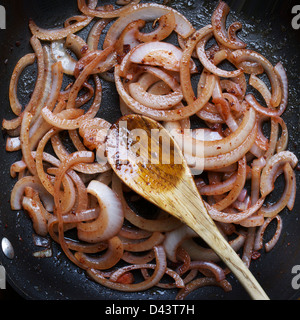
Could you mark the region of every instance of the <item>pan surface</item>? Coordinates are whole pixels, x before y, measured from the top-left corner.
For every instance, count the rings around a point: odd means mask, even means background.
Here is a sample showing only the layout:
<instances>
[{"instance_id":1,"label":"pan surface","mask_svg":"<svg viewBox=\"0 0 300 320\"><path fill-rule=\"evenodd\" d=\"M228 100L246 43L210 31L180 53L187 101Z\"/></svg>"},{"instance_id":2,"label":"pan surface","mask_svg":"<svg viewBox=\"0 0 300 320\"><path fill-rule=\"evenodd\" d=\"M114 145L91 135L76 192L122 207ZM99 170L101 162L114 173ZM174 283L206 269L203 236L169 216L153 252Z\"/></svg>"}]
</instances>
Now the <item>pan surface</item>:
<instances>
[{"instance_id":1,"label":"pan surface","mask_svg":"<svg viewBox=\"0 0 300 320\"><path fill-rule=\"evenodd\" d=\"M33 244L32 222L22 211L16 212L10 209L10 193L15 182L10 176L9 169L12 163L20 159L20 153L6 153L5 148L6 135L4 131L0 137L0 179L1 183L0 202L0 238L7 237L12 243L15 253L15 258L9 261L0 250L0 261L6 269L7 280L14 289L26 299L52 300L61 299L81 299L98 300L120 299L124 300L145 299L163 300L174 299L177 290L151 289L141 293L121 293L102 287L88 279L85 273L69 262L56 244L52 243L53 257L40 259L33 257L32 253L41 249ZM291 23L291 9L294 4L290 1L266 1L270 6L261 6L264 1L228 1L232 8L229 19L242 21L244 27L239 36L248 43L248 47L265 55L274 64L281 60L287 70L290 85L289 106L283 117L288 126L290 137L288 148L299 158L298 146L299 122L299 104L300 98L299 83L300 63L298 55L300 51L300 30L293 30ZM40 26L46 28L60 27L65 19L78 13L77 0L2 0L1 4L6 8L6 30L0 30L1 51L0 56L0 87L1 99L0 118L13 118L8 99L8 87L13 68L22 56L32 51L29 41L30 35L28 21L30 17ZM300 294L291 285L294 275L292 271L293 266L300 265L300 201L298 196L292 213L285 210L281 213L284 228L280 240L270 253L262 253L261 257L251 263L251 270L271 299L285 300L299 298ZM169 5L181 12L190 20L197 29L209 23L211 15L218 2L206 0L170 0ZM231 292L225 294L221 288L209 287L198 290L189 295L188 299L249 299L248 295L233 276L229 275L228 279L234 288ZM103 81L103 99L99 116L111 122L116 121L120 115L118 109L118 97L114 85ZM33 86L32 79L35 69L25 72L19 91L19 97L22 103L27 103ZM296 171L298 189L299 187L299 171ZM84 37L90 28L79 33ZM99 1L106 4L112 1ZM157 4L164 2L157 0Z\"/></svg>"}]
</instances>

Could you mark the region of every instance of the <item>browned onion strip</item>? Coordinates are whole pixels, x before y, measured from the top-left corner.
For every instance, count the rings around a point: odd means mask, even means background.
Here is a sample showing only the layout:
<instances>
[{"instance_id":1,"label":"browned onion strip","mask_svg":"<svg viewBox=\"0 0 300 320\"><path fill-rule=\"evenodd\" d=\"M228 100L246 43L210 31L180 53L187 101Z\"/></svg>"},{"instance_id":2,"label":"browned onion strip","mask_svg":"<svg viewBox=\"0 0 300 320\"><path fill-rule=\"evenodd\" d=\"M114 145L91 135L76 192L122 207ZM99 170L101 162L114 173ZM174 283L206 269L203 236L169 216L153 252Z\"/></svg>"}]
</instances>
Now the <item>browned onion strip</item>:
<instances>
[{"instance_id":1,"label":"browned onion strip","mask_svg":"<svg viewBox=\"0 0 300 320\"><path fill-rule=\"evenodd\" d=\"M158 21L159 21L159 26L153 31L148 33L144 33L140 31L138 31L136 35L136 39L141 42L160 41L161 41L168 37L173 31L176 26L176 23L175 16L174 12L171 11L165 15L161 16Z\"/></svg>"},{"instance_id":2,"label":"browned onion strip","mask_svg":"<svg viewBox=\"0 0 300 320\"><path fill-rule=\"evenodd\" d=\"M217 156L215 156L204 158L204 169L207 170L213 170L217 169L224 168L233 164L237 161L250 150L254 143L256 138L257 130L257 126L254 126L253 130L243 143L233 151Z\"/></svg>"},{"instance_id":3,"label":"browned onion strip","mask_svg":"<svg viewBox=\"0 0 300 320\"><path fill-rule=\"evenodd\" d=\"M105 270L110 268L116 265L122 257L123 255L123 247L120 239L116 236L108 240L108 250L103 254L98 257L93 256L89 256L85 253L81 252L76 252L75 254L75 258L82 264L86 266L86 268L91 268L99 270Z\"/></svg>"},{"instance_id":4,"label":"browned onion strip","mask_svg":"<svg viewBox=\"0 0 300 320\"><path fill-rule=\"evenodd\" d=\"M78 116L76 119L67 119L63 117L62 113L55 114L48 108L44 108L41 112L44 119L51 125L57 128L68 130L73 130L79 128L81 124L85 120L93 118L97 113L100 107L101 100L101 96L102 88L101 83L98 77L94 75L95 84L96 82L96 87L94 99L93 103L89 110L83 115ZM81 108L80 110L84 112Z\"/></svg>"},{"instance_id":5,"label":"browned onion strip","mask_svg":"<svg viewBox=\"0 0 300 320\"><path fill-rule=\"evenodd\" d=\"M194 138L189 134L184 134L184 140L182 139L182 135L181 130L172 130L171 133L177 142L187 154L194 156L197 155L193 149L199 150L203 150L203 155L201 156L206 158L212 156L216 156L228 153L234 150L242 144L253 130L256 124L256 113L253 109L249 109L246 113L241 124L238 129L228 136L221 140L208 141L204 141L198 140Z\"/></svg>"},{"instance_id":6,"label":"browned onion strip","mask_svg":"<svg viewBox=\"0 0 300 320\"><path fill-rule=\"evenodd\" d=\"M140 254L137 255L134 253L126 251L123 253L122 260L123 260L128 263L135 264L142 264L151 262L155 257L154 252L152 249L150 252L147 252L142 255Z\"/></svg>"},{"instance_id":7,"label":"browned onion strip","mask_svg":"<svg viewBox=\"0 0 300 320\"><path fill-rule=\"evenodd\" d=\"M290 164L293 169L297 165L298 161L297 157L292 153L289 151L283 151L271 157L264 168L262 172L260 190L263 197L267 197L266 196L271 193L274 188L275 176L279 168L286 163L290 163Z\"/></svg>"},{"instance_id":8,"label":"browned onion strip","mask_svg":"<svg viewBox=\"0 0 300 320\"><path fill-rule=\"evenodd\" d=\"M271 63L264 57L258 53L254 51L250 50L243 49L239 50L233 51L231 55L233 60L234 60L235 64L239 64L241 62L246 61L250 61L259 63L262 65L270 80L272 88L272 94L270 102L272 107L277 107L280 103L282 95L280 84L277 73L275 71ZM280 68L280 75L284 75L284 70L282 73L282 68ZM283 101L284 99L285 101L285 95L284 97Z\"/></svg>"},{"instance_id":9,"label":"browned onion strip","mask_svg":"<svg viewBox=\"0 0 300 320\"><path fill-rule=\"evenodd\" d=\"M232 32L230 33L231 37L229 38L226 33L225 27L227 16L229 12L230 8L229 7L224 1L220 1L218 6L215 10L212 16L211 22L214 30L214 34L217 40L223 45L231 49L238 49L245 48L247 45L236 37L232 37ZM236 30L237 29L234 29L234 35Z\"/></svg>"},{"instance_id":10,"label":"browned onion strip","mask_svg":"<svg viewBox=\"0 0 300 320\"><path fill-rule=\"evenodd\" d=\"M263 239L264 233L266 229L273 219L277 219L277 228L275 233L273 237L269 242L265 244L265 248L267 252L271 250L274 247L278 240L281 233L282 227L282 220L279 215L274 216L274 217L266 219L264 223L259 229L256 236L254 245L254 249L257 250L261 250L263 246Z\"/></svg>"},{"instance_id":11,"label":"browned onion strip","mask_svg":"<svg viewBox=\"0 0 300 320\"><path fill-rule=\"evenodd\" d=\"M290 164L288 162L283 166L283 170L285 178L285 188L280 199L276 203L266 207L263 206L259 211L259 213L264 215L264 217L273 217L280 213L287 205L292 195L293 187L295 179L296 179L295 174Z\"/></svg>"},{"instance_id":12,"label":"browned onion strip","mask_svg":"<svg viewBox=\"0 0 300 320\"><path fill-rule=\"evenodd\" d=\"M242 72L242 70L240 69L232 71L228 71L220 69L221 68L216 67L216 65L208 59L206 54L205 51L205 46L207 42L212 36L212 32L206 36L201 39L198 43L196 49L197 54L199 59L205 68L212 73L220 77L232 78L235 77L239 76Z\"/></svg>"},{"instance_id":13,"label":"browned onion strip","mask_svg":"<svg viewBox=\"0 0 300 320\"><path fill-rule=\"evenodd\" d=\"M205 204L209 213L213 219L220 222L229 223L237 223L249 217L254 213L260 209L264 202L264 198L260 198L256 203L248 209L242 212L234 213L228 213L217 210L205 202Z\"/></svg>"},{"instance_id":14,"label":"browned onion strip","mask_svg":"<svg viewBox=\"0 0 300 320\"><path fill-rule=\"evenodd\" d=\"M199 245L195 232L180 221L162 210L158 211L155 217L146 218L131 208L131 203L139 208L141 198L124 185L112 171L105 154L107 132L111 124L97 116L102 100L102 87L99 77L115 83L119 97L121 114L139 113L161 122L173 134L182 150L209 212L223 236L235 251L243 250L243 260L249 268L254 252L262 248L263 233L273 218L277 218L277 229L274 236L265 246L266 252L270 251L278 241L282 228L282 221L278 215L284 208L293 209L296 197L296 179L294 170L299 160L294 154L286 150L288 139L287 125L281 117L288 104L288 78L281 62L273 66L265 57L251 50L244 49L247 45L236 36L242 25L239 21L233 22L226 31L226 23L229 7L222 0L213 14L212 23L197 31L183 15L168 6L149 3L139 4L140 0L118 0L116 4L125 6L117 10L111 5L97 6L98 0L78 0L78 7L86 15L75 15L66 20L63 28L48 30L38 28L32 20L28 23L33 34L30 40L34 52L21 58L14 69L9 88L10 105L17 117L11 120L3 120L2 125L7 132L6 151L22 150L22 160L14 162L10 168L11 177L19 179L11 192L11 206L13 210L26 210L33 223L33 231L43 236L49 235L62 249L71 262L83 269L97 282L112 289L131 292L146 290L154 286L164 289L181 288L177 298L182 299L199 286L217 285L228 291L232 286L224 279L229 270L222 270L218 263L220 259L213 250ZM17 85L24 69L36 60L38 70L33 94L28 105L23 107L17 97ZM286 184L280 198L276 203L263 205L267 196L274 190L275 181L283 172ZM266 100L263 107L248 91L246 73L250 74L249 84ZM203 64L195 95L191 79L198 71L198 63ZM238 69L228 72L217 65L226 59ZM180 49L167 41L163 42L174 31L177 35ZM86 39L74 34L86 26L91 29ZM271 85L271 90L256 74L267 73ZM141 270L142 282L135 284L134 270ZM271 124L271 133L265 136L263 124L268 120ZM195 113L200 119L199 128L191 130ZM152 20L153 31L145 34L142 29ZM62 88L65 73L73 77L67 86ZM77 240L65 238L68 230L77 233ZM100 36L111 21L102 46ZM207 42L214 36L217 43L206 49ZM74 145L67 145L63 134L67 134ZM164 275L174 278L171 282L161 281ZM45 152L51 139L52 153ZM95 16L100 18L92 27L90 23ZM247 190L246 179L251 183L251 194ZM76 56L74 60L67 50Z\"/></svg>"},{"instance_id":15,"label":"browned onion strip","mask_svg":"<svg viewBox=\"0 0 300 320\"><path fill-rule=\"evenodd\" d=\"M46 236L48 232L47 223L46 217L43 214L43 212L39 206L37 202L36 202L32 199L28 197L23 197L22 202L22 206L28 213L33 222L33 227L35 231L38 235L45 236Z\"/></svg>"},{"instance_id":16,"label":"browned onion strip","mask_svg":"<svg viewBox=\"0 0 300 320\"><path fill-rule=\"evenodd\" d=\"M10 105L12 110L15 114L19 116L20 115L22 110L22 106L17 96L17 90L18 82L22 72L23 72L26 67L33 64L36 58L35 54L31 53L24 56L19 60L15 67L10 81L9 94Z\"/></svg>"},{"instance_id":17,"label":"browned onion strip","mask_svg":"<svg viewBox=\"0 0 300 320\"><path fill-rule=\"evenodd\" d=\"M193 91L190 76L190 62L193 52L194 51L197 44L200 40L208 34L210 34L212 30L212 26L209 25L195 32L191 38L188 41L183 52L182 57L180 63L180 78L182 86L182 91L185 98L188 104L192 104L194 101L195 95Z\"/></svg>"},{"instance_id":18,"label":"browned onion strip","mask_svg":"<svg viewBox=\"0 0 300 320\"><path fill-rule=\"evenodd\" d=\"M163 241L165 237L161 232L156 231L148 238L145 239L133 240L121 238L124 248L124 250L132 252L138 252L150 250L156 245L160 245Z\"/></svg>"},{"instance_id":19,"label":"browned onion strip","mask_svg":"<svg viewBox=\"0 0 300 320\"><path fill-rule=\"evenodd\" d=\"M86 269L86 266L77 260L73 254L70 251L65 241L64 234L64 224L62 214L62 207L60 199L60 192L59 192L61 184L63 177L68 170L73 166L78 163L83 162L83 163L88 162L94 162L94 157L93 153L89 152L82 151L80 152L76 152L69 156L66 161L62 162L55 178L54 187L54 193L55 213L58 219L58 224L59 242L63 250L68 258L74 263L84 269Z\"/></svg>"},{"instance_id":20,"label":"browned onion strip","mask_svg":"<svg viewBox=\"0 0 300 320\"><path fill-rule=\"evenodd\" d=\"M207 286L218 286L222 288L225 292L228 292L232 290L232 288L230 284L227 280L223 280L219 282L214 278L206 277L202 278L199 278L192 281L185 286L185 288L181 289L176 296L176 300L183 300L192 292L200 288Z\"/></svg>"},{"instance_id":21,"label":"browned onion strip","mask_svg":"<svg viewBox=\"0 0 300 320\"><path fill-rule=\"evenodd\" d=\"M36 81L35 87L30 100L27 106L26 107L26 111L33 112L33 116L38 109L39 111L41 101L43 96L43 91L45 88L45 71L44 52L41 43L37 37L36 36L32 36L30 42L37 58L38 69L38 73Z\"/></svg>"},{"instance_id":22,"label":"browned onion strip","mask_svg":"<svg viewBox=\"0 0 300 320\"><path fill-rule=\"evenodd\" d=\"M155 246L154 249L156 260L156 267L154 272L152 276L146 280L140 283L134 284L123 284L115 282L105 278L101 273L94 269L87 270L87 274L95 281L99 283L104 286L117 290L121 291L132 292L143 291L151 287L156 285L161 279L165 273L167 265L166 260L166 256L163 247L159 246Z\"/></svg>"},{"instance_id":23,"label":"browned onion strip","mask_svg":"<svg viewBox=\"0 0 300 320\"><path fill-rule=\"evenodd\" d=\"M288 101L288 82L286 73L284 68L282 64L278 63L274 68L275 72L275 76L277 75L280 81L282 90L282 99L279 107L275 110L266 108L260 105L252 94L248 94L245 98L247 102L259 112L264 115L272 117L280 117L286 109ZM273 105L272 100L273 98L271 97L270 103L272 107ZM273 97L273 92L272 95Z\"/></svg>"},{"instance_id":24,"label":"browned onion strip","mask_svg":"<svg viewBox=\"0 0 300 320\"><path fill-rule=\"evenodd\" d=\"M93 19L93 17L86 17L82 16L86 19L77 22L66 27L65 28L49 30L50 29L45 29L38 27L32 19L30 19L29 23L29 27L33 35L42 40L49 41L60 40L67 37L70 34L76 33L88 25Z\"/></svg>"},{"instance_id":25,"label":"browned onion strip","mask_svg":"<svg viewBox=\"0 0 300 320\"><path fill-rule=\"evenodd\" d=\"M206 185L198 187L199 193L202 195L220 195L225 193L231 190L237 178L237 174L235 173L234 173L226 180L222 182L213 184Z\"/></svg>"},{"instance_id":26,"label":"browned onion strip","mask_svg":"<svg viewBox=\"0 0 300 320\"><path fill-rule=\"evenodd\" d=\"M32 157L31 152L29 141L29 130L31 122L33 117L31 113L26 111L25 111L23 115L22 120L20 136L21 145L23 157L28 169L29 169L32 175L34 175L37 173L34 160Z\"/></svg>"},{"instance_id":27,"label":"browned onion strip","mask_svg":"<svg viewBox=\"0 0 300 320\"><path fill-rule=\"evenodd\" d=\"M234 185L229 193L225 198L213 205L214 208L220 211L224 210L225 208L230 206L239 196L241 192L244 187L246 180L246 158L245 156L240 160L238 161L239 165L237 173L237 177Z\"/></svg>"},{"instance_id":28,"label":"browned onion strip","mask_svg":"<svg viewBox=\"0 0 300 320\"><path fill-rule=\"evenodd\" d=\"M138 20L153 21L170 12L174 12L176 22L175 31L179 34L184 38L186 38L192 34L195 30L190 22L181 14L177 11L167 6L160 5L155 3L136 4L133 9L125 15L116 20L109 30L106 36L103 46L104 49L114 44L118 38L121 34L123 30L130 22Z\"/></svg>"},{"instance_id":29,"label":"browned onion strip","mask_svg":"<svg viewBox=\"0 0 300 320\"><path fill-rule=\"evenodd\" d=\"M183 119L188 117L194 114L200 110L208 101L211 96L213 89L215 80L214 76L209 75L207 78L207 84L201 95L191 105L175 110L154 110L143 105L139 103L135 100L128 94L124 88L122 81L120 77L120 67L116 65L115 70L115 75L116 85L118 92L123 99L126 104L135 112L141 114L151 117L156 120L161 121L174 121Z\"/></svg>"},{"instance_id":30,"label":"browned onion strip","mask_svg":"<svg viewBox=\"0 0 300 320\"><path fill-rule=\"evenodd\" d=\"M22 115L21 115L16 118L10 120L4 119L3 118L2 124L2 128L8 131L8 133L10 136L14 136L14 133L12 132L16 131L16 133L17 137L20 133L20 127L22 120Z\"/></svg>"},{"instance_id":31,"label":"browned onion strip","mask_svg":"<svg viewBox=\"0 0 300 320\"><path fill-rule=\"evenodd\" d=\"M115 18L121 16L125 14L130 10L134 9L134 6L138 4L141 0L133 0L128 4L121 8L110 11L101 10L93 9L86 5L86 0L78 0L78 7L81 12L88 16L102 18Z\"/></svg>"}]
</instances>

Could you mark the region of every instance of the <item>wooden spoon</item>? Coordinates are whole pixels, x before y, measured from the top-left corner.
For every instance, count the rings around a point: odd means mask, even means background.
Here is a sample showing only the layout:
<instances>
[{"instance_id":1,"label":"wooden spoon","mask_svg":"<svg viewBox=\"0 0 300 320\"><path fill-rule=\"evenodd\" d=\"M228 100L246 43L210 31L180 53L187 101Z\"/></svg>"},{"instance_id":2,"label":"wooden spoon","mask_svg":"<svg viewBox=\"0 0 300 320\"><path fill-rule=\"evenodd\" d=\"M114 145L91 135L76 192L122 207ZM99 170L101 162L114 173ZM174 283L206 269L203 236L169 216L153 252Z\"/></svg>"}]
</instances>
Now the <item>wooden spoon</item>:
<instances>
[{"instance_id":1,"label":"wooden spoon","mask_svg":"<svg viewBox=\"0 0 300 320\"><path fill-rule=\"evenodd\" d=\"M136 192L159 207L181 220L196 232L218 255L227 265L236 276L253 299L268 300L268 297L252 274L221 234L207 211L195 184L190 170L179 147L164 127L152 119L138 115L129 115L123 117L111 127L106 144L106 148L108 160L115 172L123 182Z\"/></svg>"}]
</instances>

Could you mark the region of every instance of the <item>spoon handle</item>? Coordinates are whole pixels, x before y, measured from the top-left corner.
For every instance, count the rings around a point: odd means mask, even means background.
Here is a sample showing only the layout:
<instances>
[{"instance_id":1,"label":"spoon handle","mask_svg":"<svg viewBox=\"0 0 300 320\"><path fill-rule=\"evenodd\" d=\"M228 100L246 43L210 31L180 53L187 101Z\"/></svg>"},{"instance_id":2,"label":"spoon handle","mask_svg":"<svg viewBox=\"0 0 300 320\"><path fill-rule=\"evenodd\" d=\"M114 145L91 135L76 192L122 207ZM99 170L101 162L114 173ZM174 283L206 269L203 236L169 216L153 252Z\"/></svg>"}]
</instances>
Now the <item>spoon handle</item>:
<instances>
[{"instance_id":1,"label":"spoon handle","mask_svg":"<svg viewBox=\"0 0 300 320\"><path fill-rule=\"evenodd\" d=\"M194 205L184 206L181 208L189 218L184 221L206 242L227 265L241 283L252 298L256 300L269 300L269 298L253 275L240 258L224 238L207 212L202 200L198 197L195 197L194 201Z\"/></svg>"}]
</instances>

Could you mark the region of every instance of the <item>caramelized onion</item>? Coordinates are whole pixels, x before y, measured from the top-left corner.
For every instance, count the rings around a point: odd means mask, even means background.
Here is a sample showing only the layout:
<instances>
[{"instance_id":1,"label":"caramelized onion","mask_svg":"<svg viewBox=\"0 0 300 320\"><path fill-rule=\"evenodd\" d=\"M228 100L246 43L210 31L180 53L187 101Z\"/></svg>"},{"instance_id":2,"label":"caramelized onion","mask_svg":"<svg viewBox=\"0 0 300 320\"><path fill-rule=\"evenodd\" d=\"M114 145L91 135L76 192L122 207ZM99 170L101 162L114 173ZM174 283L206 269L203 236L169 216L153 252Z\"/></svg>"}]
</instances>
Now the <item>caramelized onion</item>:
<instances>
[{"instance_id":1,"label":"caramelized onion","mask_svg":"<svg viewBox=\"0 0 300 320\"><path fill-rule=\"evenodd\" d=\"M231 49L238 49L245 48L246 44L240 40L235 37L232 37L232 33L230 39L228 36L226 32L226 25L225 27L227 16L228 14L230 9L228 5L223 1L220 1L218 6L214 12L212 16L212 23L214 31L214 34L217 40L223 45Z\"/></svg>"},{"instance_id":2,"label":"caramelized onion","mask_svg":"<svg viewBox=\"0 0 300 320\"><path fill-rule=\"evenodd\" d=\"M185 38L191 35L195 30L190 22L181 14L177 11L169 7L153 3L147 3L145 4L139 4L133 7L132 11L128 12L123 16L116 20L109 30L104 41L103 48L106 48L114 44L124 29L130 22L138 20L153 21L170 12L174 13L176 22L175 31L183 37Z\"/></svg>"},{"instance_id":3,"label":"caramelized onion","mask_svg":"<svg viewBox=\"0 0 300 320\"><path fill-rule=\"evenodd\" d=\"M98 283L111 289L130 292L146 290L155 286L164 289L180 289L176 298L181 300L199 287L215 285L228 292L232 288L225 278L229 270L222 269L218 255L210 248L203 245L197 234L178 219L160 209L149 216L143 214L144 203L140 205L141 197L130 190L112 171L105 152L107 136L111 124L100 117L100 111L106 113L102 94L107 95L107 86L102 90L102 80L113 82L119 95L118 100L121 114L137 113L162 122L181 148L208 211L224 238L236 252L241 250L243 260L248 267L255 258L254 252L263 248L264 232L273 219L277 220L276 232L270 241L265 244L265 252L270 251L278 241L283 227L279 214L286 208L293 210L296 197L296 178L294 170L298 162L297 157L287 149L289 137L287 123L281 118L288 105L288 81L286 72L281 62L273 66L267 58L252 50L245 50L246 44L238 38L237 32L243 28L239 20L226 27L229 6L220 0L209 24L198 30L179 12L165 5L142 3L138 0L117 0L118 9L111 5L97 6L98 0L77 0L82 15L75 15L65 20L62 28L50 29L39 28L31 19L29 25L32 35L30 43L34 52L23 56L17 63L13 71L9 87L9 101L15 118L2 120L2 126L8 135L6 142L6 151L21 151L21 157L10 166L10 176L17 180L12 190L10 202L13 210L25 210L31 220L35 235L52 238L61 248L68 259ZM37 69L33 91L28 104L23 106L18 99L18 88L23 76L23 71L36 61ZM274 191L275 181L283 173L285 184L278 201L271 204L267 197ZM220 64L226 59L237 69L224 70ZM263 99L262 105L249 90L248 82ZM52 249L34 253L35 257L52 256ZM256 76L265 72L270 82L271 90L263 79ZM270 134L265 134L264 122L270 122ZM170 43L175 33L180 47ZM82 30L86 27L89 31L84 39ZM148 28L147 22L152 22L152 30L145 32ZM140 272L140 283L134 275ZM193 81L195 77L199 80L195 87ZM217 42L207 48L212 41Z\"/></svg>"}]
</instances>

